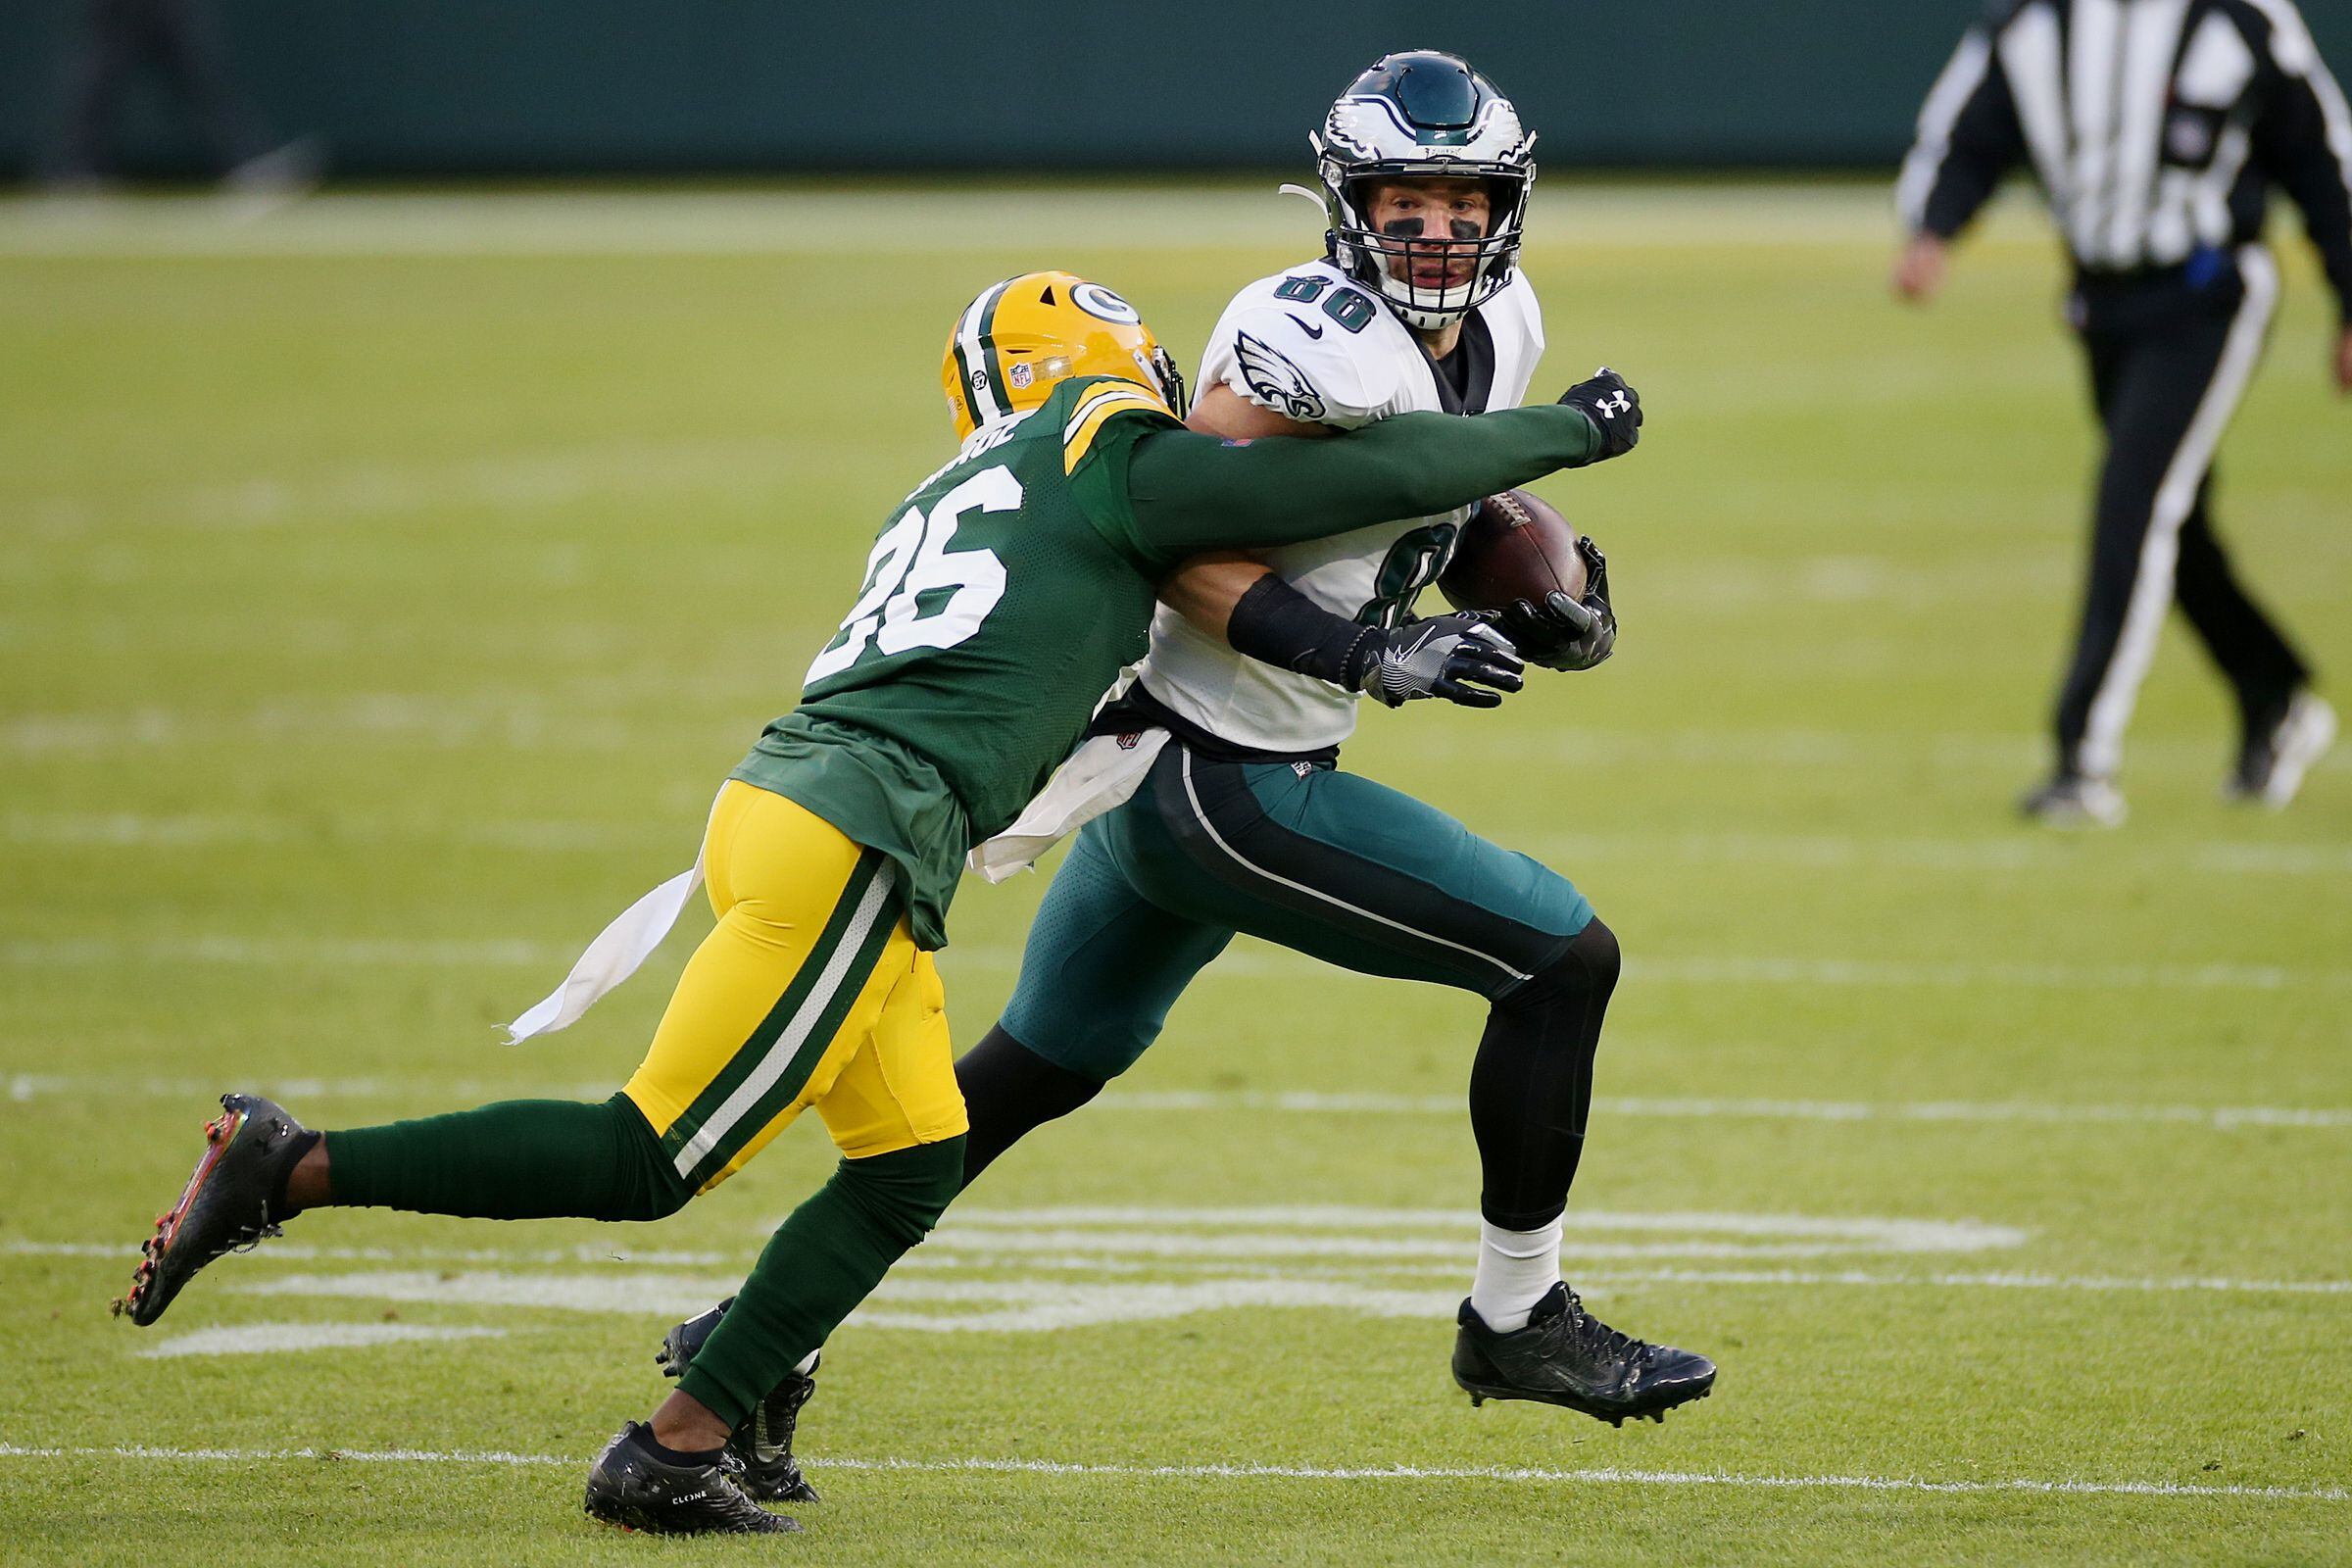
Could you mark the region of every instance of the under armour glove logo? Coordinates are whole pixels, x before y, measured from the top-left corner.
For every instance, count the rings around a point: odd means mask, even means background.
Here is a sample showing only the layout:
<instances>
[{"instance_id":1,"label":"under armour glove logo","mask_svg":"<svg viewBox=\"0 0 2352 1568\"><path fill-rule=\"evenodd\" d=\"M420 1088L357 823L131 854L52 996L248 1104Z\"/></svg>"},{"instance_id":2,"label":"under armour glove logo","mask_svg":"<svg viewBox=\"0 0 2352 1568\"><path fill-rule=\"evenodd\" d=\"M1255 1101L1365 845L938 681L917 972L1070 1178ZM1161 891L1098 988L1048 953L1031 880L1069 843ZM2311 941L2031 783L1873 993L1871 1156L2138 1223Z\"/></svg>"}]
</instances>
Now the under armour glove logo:
<instances>
[{"instance_id":1,"label":"under armour glove logo","mask_svg":"<svg viewBox=\"0 0 2352 1568\"><path fill-rule=\"evenodd\" d=\"M1600 449L1589 462L1598 462L1622 455L1637 446L1643 417L1640 396L1623 377L1603 366L1594 377L1571 387L1558 401L1583 413L1600 438Z\"/></svg>"}]
</instances>

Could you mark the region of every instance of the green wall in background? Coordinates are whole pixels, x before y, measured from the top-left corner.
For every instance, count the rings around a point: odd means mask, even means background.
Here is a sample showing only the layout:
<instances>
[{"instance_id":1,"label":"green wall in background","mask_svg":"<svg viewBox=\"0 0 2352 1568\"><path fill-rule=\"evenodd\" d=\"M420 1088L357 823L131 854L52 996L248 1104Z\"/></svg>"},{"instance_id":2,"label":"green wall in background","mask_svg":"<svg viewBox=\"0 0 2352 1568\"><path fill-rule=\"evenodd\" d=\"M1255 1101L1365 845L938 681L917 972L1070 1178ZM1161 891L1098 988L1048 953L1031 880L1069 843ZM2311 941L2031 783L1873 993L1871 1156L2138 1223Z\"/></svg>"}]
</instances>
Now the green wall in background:
<instances>
[{"instance_id":1,"label":"green wall in background","mask_svg":"<svg viewBox=\"0 0 2352 1568\"><path fill-rule=\"evenodd\" d=\"M1436 22L1428 5L1370 0L1337 7L1186 0L1176 4L1078 6L1020 0L965 8L889 0L820 8L762 0L215 0L242 77L279 131L318 133L340 172L392 175L483 172L803 172L874 168L1139 169L1298 165L1306 128L1354 71L1388 48L1431 46L1466 52L1522 104L1552 166L1885 166L1899 156L1920 99L1981 0L1535 0L1468 7ZM84 0L0 0L0 171L27 171L56 124L61 54L83 24ZM136 168L188 168L194 150L180 121L145 94L122 141ZM2352 0L2307 0L2304 11L2341 72L2352 68Z\"/></svg>"}]
</instances>

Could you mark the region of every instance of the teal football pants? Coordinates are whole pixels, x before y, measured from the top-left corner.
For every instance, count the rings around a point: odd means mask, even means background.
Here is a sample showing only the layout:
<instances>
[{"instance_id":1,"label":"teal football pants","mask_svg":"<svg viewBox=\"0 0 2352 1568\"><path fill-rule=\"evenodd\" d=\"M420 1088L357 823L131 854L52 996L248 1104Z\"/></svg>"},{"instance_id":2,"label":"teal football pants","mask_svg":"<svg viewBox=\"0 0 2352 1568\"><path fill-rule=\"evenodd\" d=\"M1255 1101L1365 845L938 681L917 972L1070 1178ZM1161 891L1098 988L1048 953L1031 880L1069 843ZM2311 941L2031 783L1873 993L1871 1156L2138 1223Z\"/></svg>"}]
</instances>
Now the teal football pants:
<instances>
[{"instance_id":1,"label":"teal football pants","mask_svg":"<svg viewBox=\"0 0 2352 1568\"><path fill-rule=\"evenodd\" d=\"M1155 1041L1184 987L1240 930L1357 972L1446 985L1477 993L1502 1007L1545 990L1571 943L1592 922L1592 907L1569 881L1531 858L1480 839L1452 817L1385 785L1326 765L1218 762L1171 740L1134 799L1084 828L1051 886L1029 934L1016 991L1001 1022L1005 1032L1047 1061L1089 1079L1105 1082L1126 1070Z\"/></svg>"}]
</instances>

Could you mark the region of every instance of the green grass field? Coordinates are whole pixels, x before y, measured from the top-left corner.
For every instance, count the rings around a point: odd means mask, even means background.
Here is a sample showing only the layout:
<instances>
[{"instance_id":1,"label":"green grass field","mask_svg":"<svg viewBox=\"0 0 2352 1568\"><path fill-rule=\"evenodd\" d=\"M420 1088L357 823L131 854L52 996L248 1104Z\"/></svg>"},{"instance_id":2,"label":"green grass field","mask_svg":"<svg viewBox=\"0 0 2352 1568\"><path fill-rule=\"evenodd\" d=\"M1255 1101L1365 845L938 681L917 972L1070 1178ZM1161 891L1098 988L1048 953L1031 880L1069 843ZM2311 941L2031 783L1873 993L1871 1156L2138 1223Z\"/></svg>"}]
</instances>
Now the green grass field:
<instances>
[{"instance_id":1,"label":"green grass field","mask_svg":"<svg viewBox=\"0 0 2352 1568\"><path fill-rule=\"evenodd\" d=\"M2352 773L2338 753L2284 816L2219 804L2230 725L2222 689L2176 622L2145 689L2123 778L2134 817L2112 835L2052 837L2012 820L2073 615L2091 442L2050 244L2028 214L2004 213L1930 315L1886 303L1879 188L1578 186L1547 179L1530 268L1549 309L1548 388L1608 361L1642 388L1651 420L1632 460L1541 487L1607 545L1627 631L1605 670L1543 680L1498 712L1373 712L1348 760L1558 865L1590 893L1628 950L1570 1228L1569 1274L1612 1323L1715 1355L1718 1393L1664 1424L1620 1430L1530 1404L1471 1408L1446 1377L1451 1306L1468 1286L1477 1169L1460 1102L1481 1009L1467 997L1358 979L1246 942L1201 981L1132 1077L1001 1164L834 1342L803 1443L825 1497L798 1542L668 1544L600 1532L578 1512L583 1459L662 1391L650 1354L672 1316L718 1297L831 1161L819 1128L798 1128L739 1180L656 1229L329 1212L209 1273L152 1332L110 1319L139 1236L181 1182L220 1089L260 1086L328 1128L531 1093L603 1097L635 1063L688 939L570 1033L508 1051L494 1037L620 905L687 861L710 793L829 634L886 509L948 455L936 360L951 316L979 285L1030 266L1068 265L1127 292L1189 362L1231 290L1312 250L1311 218L1252 186L332 199L253 222L178 202L90 213L0 206L0 1136L11 1197L0 1208L0 1540L11 1562L1182 1561L2343 1561L2352 1551ZM2352 412L2323 388L2326 305L2295 238L2287 312L2223 461L2225 532L2324 671L2352 668ZM994 1020L1043 879L966 888L944 964L959 1042Z\"/></svg>"}]
</instances>

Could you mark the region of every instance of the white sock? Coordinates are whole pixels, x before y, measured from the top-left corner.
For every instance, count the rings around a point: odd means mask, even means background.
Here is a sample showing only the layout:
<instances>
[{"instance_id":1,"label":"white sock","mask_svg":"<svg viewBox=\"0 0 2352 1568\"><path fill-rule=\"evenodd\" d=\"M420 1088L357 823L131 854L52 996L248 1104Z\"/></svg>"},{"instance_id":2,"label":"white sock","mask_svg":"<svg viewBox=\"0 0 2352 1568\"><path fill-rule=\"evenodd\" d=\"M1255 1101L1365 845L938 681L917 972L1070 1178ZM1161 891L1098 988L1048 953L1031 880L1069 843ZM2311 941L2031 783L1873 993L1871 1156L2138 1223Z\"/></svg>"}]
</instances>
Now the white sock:
<instances>
[{"instance_id":1,"label":"white sock","mask_svg":"<svg viewBox=\"0 0 2352 1568\"><path fill-rule=\"evenodd\" d=\"M818 1362L822 1349L812 1351L796 1364L794 1370L798 1373L805 1376L812 1373Z\"/></svg>"},{"instance_id":2,"label":"white sock","mask_svg":"<svg viewBox=\"0 0 2352 1568\"><path fill-rule=\"evenodd\" d=\"M1504 1230L1481 1220L1481 1239L1470 1300L1475 1311L1491 1330L1506 1333L1524 1327L1534 1306L1560 1281L1561 1221L1557 1218L1544 1227L1529 1231Z\"/></svg>"}]
</instances>

